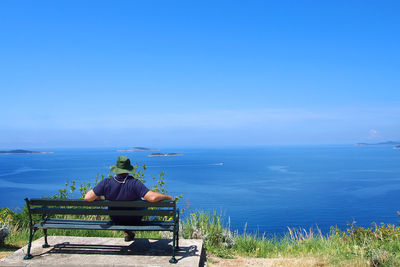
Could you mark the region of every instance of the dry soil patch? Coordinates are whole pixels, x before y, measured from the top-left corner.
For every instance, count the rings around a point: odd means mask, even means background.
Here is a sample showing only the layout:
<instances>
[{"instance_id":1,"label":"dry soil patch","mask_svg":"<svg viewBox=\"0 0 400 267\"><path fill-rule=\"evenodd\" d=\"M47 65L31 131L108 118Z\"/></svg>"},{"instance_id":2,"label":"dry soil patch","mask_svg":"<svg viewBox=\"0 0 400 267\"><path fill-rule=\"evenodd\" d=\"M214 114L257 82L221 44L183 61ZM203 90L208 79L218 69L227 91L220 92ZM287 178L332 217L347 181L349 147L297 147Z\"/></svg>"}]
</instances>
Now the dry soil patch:
<instances>
[{"instance_id":1,"label":"dry soil patch","mask_svg":"<svg viewBox=\"0 0 400 267\"><path fill-rule=\"evenodd\" d=\"M290 267L294 266L301 267L307 267L311 266L316 267L329 266L322 261L316 258L310 258L312 257L306 258L255 258L241 257L237 257L233 259L223 259L213 256L208 256L207 262L210 267L228 267L257 266L268 267L272 266L283 267Z\"/></svg>"}]
</instances>

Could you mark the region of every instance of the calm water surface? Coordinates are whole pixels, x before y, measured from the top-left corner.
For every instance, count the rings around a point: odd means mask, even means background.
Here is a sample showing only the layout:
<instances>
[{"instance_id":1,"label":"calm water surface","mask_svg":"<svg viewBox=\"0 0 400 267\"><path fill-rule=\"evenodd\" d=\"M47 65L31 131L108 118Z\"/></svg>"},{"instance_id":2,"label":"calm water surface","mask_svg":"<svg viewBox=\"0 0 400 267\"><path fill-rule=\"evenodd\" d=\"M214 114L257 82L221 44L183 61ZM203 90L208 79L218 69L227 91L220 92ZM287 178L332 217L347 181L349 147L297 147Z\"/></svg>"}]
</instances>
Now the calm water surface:
<instances>
[{"instance_id":1,"label":"calm water surface","mask_svg":"<svg viewBox=\"0 0 400 267\"><path fill-rule=\"evenodd\" d=\"M399 224L399 218L396 213L400 208L400 150L395 150L388 146L357 147L351 146L271 146L271 147L219 149L161 149L162 153L175 152L185 154L179 157L146 157L150 152L135 152L119 153L114 149L51 149L55 154L27 155L0 155L0 207L8 206L17 209L22 207L24 197L37 197L53 195L68 181L93 182L96 174L108 174L110 165L114 164L117 156L124 154L130 157L133 163L146 164L147 186L152 187L152 176L164 171L170 194L177 195L183 194L184 198L180 203L181 207L189 208L186 214L198 210L214 210L231 218L231 228L242 231L247 223L247 231L257 231L261 233L282 233L289 227L318 227L326 233L332 224L344 229L347 222L356 222L360 225L367 226L374 222Z\"/></svg>"}]
</instances>

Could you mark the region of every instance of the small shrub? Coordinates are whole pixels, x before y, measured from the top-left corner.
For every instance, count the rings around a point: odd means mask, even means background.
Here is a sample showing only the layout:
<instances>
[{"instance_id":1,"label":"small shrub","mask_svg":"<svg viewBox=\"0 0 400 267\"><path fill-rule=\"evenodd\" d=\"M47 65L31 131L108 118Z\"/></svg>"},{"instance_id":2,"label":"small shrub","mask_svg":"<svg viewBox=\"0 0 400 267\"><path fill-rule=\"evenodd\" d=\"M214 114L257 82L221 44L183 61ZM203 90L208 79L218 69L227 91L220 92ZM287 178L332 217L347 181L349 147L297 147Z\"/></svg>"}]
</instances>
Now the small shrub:
<instances>
[{"instance_id":1,"label":"small shrub","mask_svg":"<svg viewBox=\"0 0 400 267\"><path fill-rule=\"evenodd\" d=\"M186 238L203 239L206 246L210 247L227 248L232 248L235 243L232 233L227 228L223 226L222 220L222 216L216 214L216 212L211 213L207 212L198 212L196 213L191 213L182 224L181 228L183 237Z\"/></svg>"}]
</instances>

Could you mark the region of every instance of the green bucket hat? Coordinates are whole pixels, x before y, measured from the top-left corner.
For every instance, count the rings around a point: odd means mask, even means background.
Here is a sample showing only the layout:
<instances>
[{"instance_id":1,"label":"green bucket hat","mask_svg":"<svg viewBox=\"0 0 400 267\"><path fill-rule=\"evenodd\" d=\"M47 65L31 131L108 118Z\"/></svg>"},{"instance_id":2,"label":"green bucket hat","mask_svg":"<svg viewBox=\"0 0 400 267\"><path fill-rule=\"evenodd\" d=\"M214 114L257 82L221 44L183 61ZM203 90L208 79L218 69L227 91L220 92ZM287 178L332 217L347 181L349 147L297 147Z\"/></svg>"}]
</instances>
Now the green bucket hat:
<instances>
[{"instance_id":1,"label":"green bucket hat","mask_svg":"<svg viewBox=\"0 0 400 267\"><path fill-rule=\"evenodd\" d=\"M110 166L110 170L114 173L117 174L128 173L132 173L134 167L132 166L129 158L125 156L119 156L115 165Z\"/></svg>"}]
</instances>

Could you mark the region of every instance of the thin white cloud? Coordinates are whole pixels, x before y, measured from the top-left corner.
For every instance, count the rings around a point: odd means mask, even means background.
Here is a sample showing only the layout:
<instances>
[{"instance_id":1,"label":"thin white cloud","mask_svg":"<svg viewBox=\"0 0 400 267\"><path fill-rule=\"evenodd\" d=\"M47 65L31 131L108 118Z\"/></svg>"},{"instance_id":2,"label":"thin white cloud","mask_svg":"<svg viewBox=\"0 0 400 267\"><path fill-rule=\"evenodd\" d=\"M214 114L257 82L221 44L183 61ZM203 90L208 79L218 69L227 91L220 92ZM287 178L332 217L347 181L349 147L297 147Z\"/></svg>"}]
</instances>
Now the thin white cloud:
<instances>
[{"instance_id":1,"label":"thin white cloud","mask_svg":"<svg viewBox=\"0 0 400 267\"><path fill-rule=\"evenodd\" d=\"M35 118L29 117L16 119L7 127L15 130L26 129L41 131L46 129L67 130L106 130L141 129L146 130L151 129L155 130L169 128L196 128L221 129L258 128L294 128L296 127L304 129L309 128L317 128L323 125L328 129L335 127L342 127L344 132L349 127L361 126L371 129L368 135L372 138L378 136L378 131L368 127L383 125L390 125L399 126L400 118L400 108L339 108L335 109L318 110L306 109L264 109L242 110L213 110L193 112L186 112L183 110L179 112L168 112L162 113L142 114L135 112L129 113L129 108L123 113L119 111L111 111L103 115L96 116L92 115L88 116L72 117L57 115L55 114L46 118Z\"/></svg>"},{"instance_id":2,"label":"thin white cloud","mask_svg":"<svg viewBox=\"0 0 400 267\"><path fill-rule=\"evenodd\" d=\"M259 109L257 110L219 110L192 112L167 113L147 114L132 114L126 113L122 115L115 114L95 117L86 117L72 118L66 117L60 118L56 117L44 119L39 119L19 120L14 123L14 126L27 128L32 127L36 128L37 126L61 129L120 129L151 128L184 127L231 128L253 125L262 123L303 121L306 120L340 119L337 114L329 113L322 113L305 110L287 109Z\"/></svg>"},{"instance_id":3,"label":"thin white cloud","mask_svg":"<svg viewBox=\"0 0 400 267\"><path fill-rule=\"evenodd\" d=\"M377 130L373 129L372 128L369 132L368 140L369 139L374 139L378 137L379 136L379 132Z\"/></svg>"}]
</instances>

